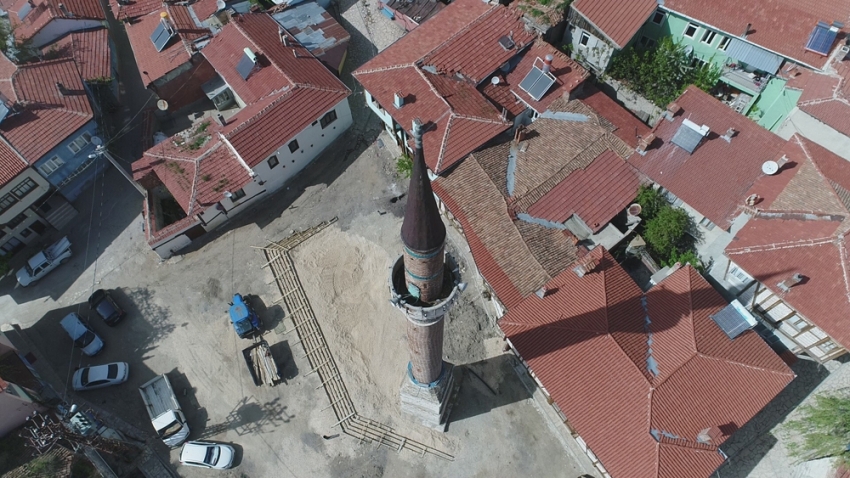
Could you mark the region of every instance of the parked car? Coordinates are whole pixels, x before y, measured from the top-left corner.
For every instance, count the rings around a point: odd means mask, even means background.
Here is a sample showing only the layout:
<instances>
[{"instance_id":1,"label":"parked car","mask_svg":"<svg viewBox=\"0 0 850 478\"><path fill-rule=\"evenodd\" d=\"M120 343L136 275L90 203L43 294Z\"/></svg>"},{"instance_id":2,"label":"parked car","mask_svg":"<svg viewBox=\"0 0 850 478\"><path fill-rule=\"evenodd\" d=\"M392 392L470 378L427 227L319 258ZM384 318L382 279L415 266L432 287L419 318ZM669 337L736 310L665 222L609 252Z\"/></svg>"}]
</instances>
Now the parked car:
<instances>
[{"instance_id":1,"label":"parked car","mask_svg":"<svg viewBox=\"0 0 850 478\"><path fill-rule=\"evenodd\" d=\"M74 373L72 381L74 390L79 391L95 389L124 383L128 379L129 368L128 364L123 362L117 362L109 364L90 366L79 369Z\"/></svg>"},{"instance_id":2,"label":"parked car","mask_svg":"<svg viewBox=\"0 0 850 478\"><path fill-rule=\"evenodd\" d=\"M89 297L88 302L90 309L103 319L107 325L112 326L121 320L127 313L116 304L109 291L98 289Z\"/></svg>"},{"instance_id":3,"label":"parked car","mask_svg":"<svg viewBox=\"0 0 850 478\"><path fill-rule=\"evenodd\" d=\"M63 328L73 340L76 346L80 348L85 355L93 356L100 352L104 345L102 339L87 325L83 321L77 313L72 312L62 319L60 323Z\"/></svg>"},{"instance_id":4,"label":"parked car","mask_svg":"<svg viewBox=\"0 0 850 478\"><path fill-rule=\"evenodd\" d=\"M67 237L63 238L35 255L29 259L24 267L17 271L16 276L18 282L21 286L25 287L38 280L57 267L68 260L71 256L71 244Z\"/></svg>"},{"instance_id":5,"label":"parked car","mask_svg":"<svg viewBox=\"0 0 850 478\"><path fill-rule=\"evenodd\" d=\"M226 469L231 467L235 453L233 448L229 445L198 441L189 441L184 444L180 456L180 462L185 465L217 469Z\"/></svg>"}]
</instances>

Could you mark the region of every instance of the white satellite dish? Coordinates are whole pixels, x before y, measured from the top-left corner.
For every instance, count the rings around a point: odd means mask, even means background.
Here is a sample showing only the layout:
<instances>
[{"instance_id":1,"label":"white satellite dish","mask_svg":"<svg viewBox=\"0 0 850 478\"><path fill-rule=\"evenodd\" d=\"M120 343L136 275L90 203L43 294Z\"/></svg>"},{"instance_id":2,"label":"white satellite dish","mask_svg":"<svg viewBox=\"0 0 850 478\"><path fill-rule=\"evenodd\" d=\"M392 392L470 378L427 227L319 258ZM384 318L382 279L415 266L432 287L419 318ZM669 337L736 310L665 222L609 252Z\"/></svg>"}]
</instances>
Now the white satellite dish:
<instances>
[{"instance_id":1,"label":"white satellite dish","mask_svg":"<svg viewBox=\"0 0 850 478\"><path fill-rule=\"evenodd\" d=\"M166 111L168 108L168 102L165 100L161 99L157 101L157 105L158 109L162 111Z\"/></svg>"},{"instance_id":2,"label":"white satellite dish","mask_svg":"<svg viewBox=\"0 0 850 478\"><path fill-rule=\"evenodd\" d=\"M491 84L496 85L498 85L500 82L500 80L498 76L493 76L491 79Z\"/></svg>"},{"instance_id":3,"label":"white satellite dish","mask_svg":"<svg viewBox=\"0 0 850 478\"><path fill-rule=\"evenodd\" d=\"M779 169L779 166L777 162L770 160L763 162L762 169L762 173L769 175L773 175L777 173Z\"/></svg>"},{"instance_id":4,"label":"white satellite dish","mask_svg":"<svg viewBox=\"0 0 850 478\"><path fill-rule=\"evenodd\" d=\"M101 146L103 143L102 139L97 136L92 136L91 139L91 143L95 145L96 146Z\"/></svg>"}]
</instances>

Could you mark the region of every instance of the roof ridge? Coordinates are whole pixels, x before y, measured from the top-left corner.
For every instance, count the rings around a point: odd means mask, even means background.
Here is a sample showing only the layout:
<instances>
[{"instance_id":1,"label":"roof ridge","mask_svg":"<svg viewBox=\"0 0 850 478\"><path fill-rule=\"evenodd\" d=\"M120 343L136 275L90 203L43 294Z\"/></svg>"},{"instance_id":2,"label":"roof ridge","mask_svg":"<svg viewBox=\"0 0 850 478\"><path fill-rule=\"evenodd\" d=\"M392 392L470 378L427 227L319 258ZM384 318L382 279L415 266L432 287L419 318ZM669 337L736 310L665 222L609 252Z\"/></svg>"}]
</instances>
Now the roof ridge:
<instances>
[{"instance_id":1,"label":"roof ridge","mask_svg":"<svg viewBox=\"0 0 850 478\"><path fill-rule=\"evenodd\" d=\"M17 157L27 166L29 166L30 165L19 151L2 135L0 135L0 141L2 141L14 154Z\"/></svg>"},{"instance_id":2,"label":"roof ridge","mask_svg":"<svg viewBox=\"0 0 850 478\"><path fill-rule=\"evenodd\" d=\"M361 75L374 73L406 68L413 67L419 69L414 62L382 67L365 70L359 70L359 69L354 72L352 72L352 76L356 77Z\"/></svg>"},{"instance_id":3,"label":"roof ridge","mask_svg":"<svg viewBox=\"0 0 850 478\"><path fill-rule=\"evenodd\" d=\"M847 251L846 244L842 237L837 243L844 282L845 290L845 296L850 303L850 271L848 267L848 256Z\"/></svg>"},{"instance_id":4,"label":"roof ridge","mask_svg":"<svg viewBox=\"0 0 850 478\"><path fill-rule=\"evenodd\" d=\"M825 182L828 184L830 193L847 213L850 214L850 209L847 208L833 185L833 181L825 175L820 167L814 159L804 141L802 141L799 135L795 133L792 137L793 139L802 150L821 178Z\"/></svg>"},{"instance_id":5,"label":"roof ridge","mask_svg":"<svg viewBox=\"0 0 850 478\"><path fill-rule=\"evenodd\" d=\"M450 111L454 110L444 96L439 93L436 88L430 80L427 77L424 73L421 68L415 66L415 71L417 71L422 78L428 85L430 89L446 106Z\"/></svg>"},{"instance_id":6,"label":"roof ridge","mask_svg":"<svg viewBox=\"0 0 850 478\"><path fill-rule=\"evenodd\" d=\"M829 243L834 242L835 238L831 236L830 237L811 239L804 239L800 240L779 242L768 244L764 244L756 246L747 246L736 248L727 248L725 252L733 255L750 253L755 252L769 251L783 249L788 249L798 247L806 247L822 245Z\"/></svg>"},{"instance_id":7,"label":"roof ridge","mask_svg":"<svg viewBox=\"0 0 850 478\"><path fill-rule=\"evenodd\" d=\"M789 369L789 371L785 372L777 370L744 363L739 361L725 358L716 357L698 352L696 356L703 359L726 363L754 370L758 370L782 376L797 376L794 372Z\"/></svg>"},{"instance_id":8,"label":"roof ridge","mask_svg":"<svg viewBox=\"0 0 850 478\"><path fill-rule=\"evenodd\" d=\"M462 28L456 32L444 41L420 57L418 61L423 61L428 57L434 54L446 46L459 36L468 31L474 26L482 22L484 18L489 16L498 9L500 5L496 4L497 5L491 5L489 9L481 14L474 20L468 23Z\"/></svg>"},{"instance_id":9,"label":"roof ridge","mask_svg":"<svg viewBox=\"0 0 850 478\"><path fill-rule=\"evenodd\" d=\"M280 92L280 96L275 99L259 111L243 121L237 126L226 134L225 137L231 137L238 132L245 128L266 112L276 106L280 102L287 98L297 90L303 88L295 86L296 87L286 87Z\"/></svg>"},{"instance_id":10,"label":"roof ridge","mask_svg":"<svg viewBox=\"0 0 850 478\"><path fill-rule=\"evenodd\" d=\"M312 90L329 92L346 94L352 92L343 82L344 89L331 88L327 87L314 85L309 83L293 83L293 86L303 89L312 89Z\"/></svg>"},{"instance_id":11,"label":"roof ridge","mask_svg":"<svg viewBox=\"0 0 850 478\"><path fill-rule=\"evenodd\" d=\"M445 152L447 148L447 144L449 135L454 117L451 113L451 108L449 108L449 118L447 122L443 137L441 141L441 146L434 172L438 173L442 164Z\"/></svg>"},{"instance_id":12,"label":"roof ridge","mask_svg":"<svg viewBox=\"0 0 850 478\"><path fill-rule=\"evenodd\" d=\"M470 116L457 113L452 111L451 115L455 118L486 123L493 124L504 125L513 124L506 121L496 120L480 117Z\"/></svg>"}]
</instances>

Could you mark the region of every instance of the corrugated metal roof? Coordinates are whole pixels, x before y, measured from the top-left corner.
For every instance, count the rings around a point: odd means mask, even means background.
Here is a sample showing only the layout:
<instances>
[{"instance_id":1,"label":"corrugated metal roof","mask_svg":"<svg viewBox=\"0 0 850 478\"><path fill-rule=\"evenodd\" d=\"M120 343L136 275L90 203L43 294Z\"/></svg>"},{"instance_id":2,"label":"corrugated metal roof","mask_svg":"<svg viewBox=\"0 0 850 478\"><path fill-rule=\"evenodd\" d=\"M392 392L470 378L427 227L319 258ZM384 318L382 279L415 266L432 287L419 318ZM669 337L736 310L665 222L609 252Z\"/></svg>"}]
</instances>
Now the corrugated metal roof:
<instances>
[{"instance_id":1,"label":"corrugated metal roof","mask_svg":"<svg viewBox=\"0 0 850 478\"><path fill-rule=\"evenodd\" d=\"M726 50L728 56L755 68L770 74L775 74L784 60L781 56L777 55L745 41L736 38L732 38Z\"/></svg>"}]
</instances>

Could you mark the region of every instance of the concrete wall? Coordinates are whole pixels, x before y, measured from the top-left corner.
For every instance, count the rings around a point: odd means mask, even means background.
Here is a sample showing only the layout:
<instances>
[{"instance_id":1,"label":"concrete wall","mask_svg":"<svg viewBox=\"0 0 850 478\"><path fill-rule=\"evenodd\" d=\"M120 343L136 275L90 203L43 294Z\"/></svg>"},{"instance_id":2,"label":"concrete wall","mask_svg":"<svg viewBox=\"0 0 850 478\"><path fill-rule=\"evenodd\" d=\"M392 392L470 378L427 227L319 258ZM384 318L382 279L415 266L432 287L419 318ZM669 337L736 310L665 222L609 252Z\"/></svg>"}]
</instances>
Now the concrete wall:
<instances>
[{"instance_id":1,"label":"concrete wall","mask_svg":"<svg viewBox=\"0 0 850 478\"><path fill-rule=\"evenodd\" d=\"M59 189L61 194L70 201L74 201L94 180L97 173L102 173L106 167L106 161L102 159L94 161L89 158L89 154L93 153L96 147L90 142L75 154L68 146L83 133L87 133L93 137L97 135L97 123L93 120L73 133L43 156L37 160L34 166L36 170L52 184ZM54 156L60 157L64 162L61 167L47 174L42 167ZM73 175L73 179L68 179Z\"/></svg>"},{"instance_id":2,"label":"concrete wall","mask_svg":"<svg viewBox=\"0 0 850 478\"><path fill-rule=\"evenodd\" d=\"M589 63L592 68L603 72L607 67L614 52L614 48L601 38L595 35L592 30L576 27L570 30L571 34L573 53L573 57L583 63ZM583 35L587 35L587 44L582 46L581 42Z\"/></svg>"},{"instance_id":3,"label":"concrete wall","mask_svg":"<svg viewBox=\"0 0 850 478\"><path fill-rule=\"evenodd\" d=\"M86 19L54 18L48 23L31 38L32 46L36 48L40 48L71 32L104 26L104 22L98 20Z\"/></svg>"},{"instance_id":4,"label":"concrete wall","mask_svg":"<svg viewBox=\"0 0 850 478\"><path fill-rule=\"evenodd\" d=\"M0 438L25 423L27 417L31 415L35 411L41 411L45 408L31 400L24 390L13 384L9 384L6 389L0 392Z\"/></svg>"},{"instance_id":5,"label":"concrete wall","mask_svg":"<svg viewBox=\"0 0 850 478\"><path fill-rule=\"evenodd\" d=\"M783 123L775 132L786 141L795 133L799 134L841 157L850 161L850 138L818 120L807 113L795 108L789 114Z\"/></svg>"},{"instance_id":6,"label":"concrete wall","mask_svg":"<svg viewBox=\"0 0 850 478\"><path fill-rule=\"evenodd\" d=\"M366 91L366 102L371 111L381 120L384 125L384 128L393 138L397 145L401 146L404 145L402 149L407 149L406 140L406 134L403 128L398 127L390 112L387 108L393 109L395 108L392 104L388 105L380 105L371 94ZM412 125L407 125L408 129Z\"/></svg>"}]
</instances>

